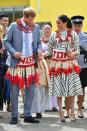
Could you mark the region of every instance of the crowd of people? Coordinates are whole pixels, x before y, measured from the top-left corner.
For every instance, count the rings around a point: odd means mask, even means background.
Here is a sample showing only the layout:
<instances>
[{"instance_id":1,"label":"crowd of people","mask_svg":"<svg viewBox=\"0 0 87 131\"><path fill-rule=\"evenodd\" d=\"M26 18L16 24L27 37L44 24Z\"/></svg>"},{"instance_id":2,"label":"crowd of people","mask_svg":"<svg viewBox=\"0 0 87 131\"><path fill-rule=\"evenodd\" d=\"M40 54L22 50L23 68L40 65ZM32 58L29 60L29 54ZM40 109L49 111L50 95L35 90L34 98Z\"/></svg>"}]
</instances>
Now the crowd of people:
<instances>
[{"instance_id":1,"label":"crowd of people","mask_svg":"<svg viewBox=\"0 0 87 131\"><path fill-rule=\"evenodd\" d=\"M72 122L76 122L75 109L75 96L77 96L78 114L78 118L84 118L83 107L84 109L85 92L85 88L87 85L87 78L86 80L87 72L87 33L82 32L84 17L82 16L73 16L70 18L66 15L59 15L55 21L57 25L57 30L54 32L52 32L52 26L51 22L47 22L43 24L41 31L39 25L34 22L36 16L36 12L32 7L28 7L23 10L23 18L18 19L14 22L9 25L9 17L5 14L0 14L0 110L4 111L3 110L4 102L7 106L7 111L11 112L11 119L10 124L17 124L19 116L18 109L18 97L20 91L23 98L23 102L24 106L23 114L20 114L20 118L24 118L24 123L37 123L41 122L38 119L43 117L43 112L50 111L54 111L59 112L60 116L60 122L66 122L66 118L70 118ZM65 111L64 113L62 102L63 96L65 99ZM36 117L32 117L32 113L36 113ZM2 114L0 117L3 118Z\"/></svg>"}]
</instances>

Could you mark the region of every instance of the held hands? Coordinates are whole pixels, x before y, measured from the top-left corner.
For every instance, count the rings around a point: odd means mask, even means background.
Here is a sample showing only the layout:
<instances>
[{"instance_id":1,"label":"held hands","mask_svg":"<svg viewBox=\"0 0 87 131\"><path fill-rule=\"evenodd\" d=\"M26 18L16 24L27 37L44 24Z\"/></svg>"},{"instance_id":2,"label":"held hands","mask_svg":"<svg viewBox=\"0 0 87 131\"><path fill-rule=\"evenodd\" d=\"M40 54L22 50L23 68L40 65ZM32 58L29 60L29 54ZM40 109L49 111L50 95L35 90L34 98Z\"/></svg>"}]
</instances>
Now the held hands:
<instances>
[{"instance_id":1,"label":"held hands","mask_svg":"<svg viewBox=\"0 0 87 131\"><path fill-rule=\"evenodd\" d=\"M16 59L20 59L22 55L21 52L16 52L15 51L14 56ZM38 58L39 60L45 57L45 53L39 52L38 54Z\"/></svg>"},{"instance_id":2,"label":"held hands","mask_svg":"<svg viewBox=\"0 0 87 131\"><path fill-rule=\"evenodd\" d=\"M22 54L20 53L22 52L16 52L15 51L14 56L16 59L20 59Z\"/></svg>"}]
</instances>

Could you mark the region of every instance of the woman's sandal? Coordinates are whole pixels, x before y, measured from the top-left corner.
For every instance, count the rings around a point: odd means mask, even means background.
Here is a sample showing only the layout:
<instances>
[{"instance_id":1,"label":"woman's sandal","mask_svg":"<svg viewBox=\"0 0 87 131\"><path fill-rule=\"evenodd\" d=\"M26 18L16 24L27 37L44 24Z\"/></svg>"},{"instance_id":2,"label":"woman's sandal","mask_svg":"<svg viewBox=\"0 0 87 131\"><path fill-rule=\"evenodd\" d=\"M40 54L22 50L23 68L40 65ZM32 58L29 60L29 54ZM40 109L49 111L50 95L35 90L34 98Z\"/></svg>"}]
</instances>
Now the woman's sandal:
<instances>
[{"instance_id":1,"label":"woman's sandal","mask_svg":"<svg viewBox=\"0 0 87 131\"><path fill-rule=\"evenodd\" d=\"M60 122L65 123L66 121L64 116L64 112L62 112L64 111L60 112L60 118L61 116Z\"/></svg>"},{"instance_id":2,"label":"woman's sandal","mask_svg":"<svg viewBox=\"0 0 87 131\"><path fill-rule=\"evenodd\" d=\"M67 121L65 119L61 119L60 122L65 123Z\"/></svg>"},{"instance_id":3,"label":"woman's sandal","mask_svg":"<svg viewBox=\"0 0 87 131\"><path fill-rule=\"evenodd\" d=\"M70 117L70 113L65 112L64 118L69 118Z\"/></svg>"},{"instance_id":4,"label":"woman's sandal","mask_svg":"<svg viewBox=\"0 0 87 131\"><path fill-rule=\"evenodd\" d=\"M71 115L71 122L76 122L76 120L75 115L73 118Z\"/></svg>"},{"instance_id":5,"label":"woman's sandal","mask_svg":"<svg viewBox=\"0 0 87 131\"><path fill-rule=\"evenodd\" d=\"M63 117L68 118L69 118L69 115L66 115Z\"/></svg>"}]
</instances>

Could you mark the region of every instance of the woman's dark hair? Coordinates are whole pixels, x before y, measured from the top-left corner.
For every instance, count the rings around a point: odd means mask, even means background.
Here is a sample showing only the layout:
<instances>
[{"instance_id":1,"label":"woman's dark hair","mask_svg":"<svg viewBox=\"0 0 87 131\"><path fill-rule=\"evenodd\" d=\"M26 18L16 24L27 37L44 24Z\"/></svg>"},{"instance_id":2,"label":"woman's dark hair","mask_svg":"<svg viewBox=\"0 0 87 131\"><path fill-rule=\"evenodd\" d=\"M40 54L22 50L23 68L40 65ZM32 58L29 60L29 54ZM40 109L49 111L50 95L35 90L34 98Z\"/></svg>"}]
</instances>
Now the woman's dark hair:
<instances>
[{"instance_id":1,"label":"woman's dark hair","mask_svg":"<svg viewBox=\"0 0 87 131\"><path fill-rule=\"evenodd\" d=\"M66 23L68 21L68 17L65 15L61 15L57 18L59 19L64 23Z\"/></svg>"},{"instance_id":2,"label":"woman's dark hair","mask_svg":"<svg viewBox=\"0 0 87 131\"><path fill-rule=\"evenodd\" d=\"M68 18L67 23L67 28L72 28L72 25L71 20L72 19Z\"/></svg>"},{"instance_id":3,"label":"woman's dark hair","mask_svg":"<svg viewBox=\"0 0 87 131\"><path fill-rule=\"evenodd\" d=\"M52 25L51 22L47 22L43 24L43 28L45 25L49 25L52 29Z\"/></svg>"}]
</instances>

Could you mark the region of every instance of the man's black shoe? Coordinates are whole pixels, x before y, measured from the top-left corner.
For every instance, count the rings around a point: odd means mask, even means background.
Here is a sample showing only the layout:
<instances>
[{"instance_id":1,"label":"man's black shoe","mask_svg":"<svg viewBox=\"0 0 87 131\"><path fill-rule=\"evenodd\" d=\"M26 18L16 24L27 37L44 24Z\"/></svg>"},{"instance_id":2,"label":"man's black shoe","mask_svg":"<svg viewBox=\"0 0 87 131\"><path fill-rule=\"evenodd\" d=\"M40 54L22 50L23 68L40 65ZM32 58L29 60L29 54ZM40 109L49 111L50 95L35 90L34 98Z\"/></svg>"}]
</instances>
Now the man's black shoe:
<instances>
[{"instance_id":1,"label":"man's black shoe","mask_svg":"<svg viewBox=\"0 0 87 131\"><path fill-rule=\"evenodd\" d=\"M42 114L40 113L36 113L36 118L41 119L42 118Z\"/></svg>"},{"instance_id":2,"label":"man's black shoe","mask_svg":"<svg viewBox=\"0 0 87 131\"><path fill-rule=\"evenodd\" d=\"M24 117L24 122L27 123L40 123L40 121L36 120L34 119L36 118L30 117Z\"/></svg>"},{"instance_id":3,"label":"man's black shoe","mask_svg":"<svg viewBox=\"0 0 87 131\"><path fill-rule=\"evenodd\" d=\"M52 110L54 112L58 112L58 110L55 106Z\"/></svg>"},{"instance_id":4,"label":"man's black shoe","mask_svg":"<svg viewBox=\"0 0 87 131\"><path fill-rule=\"evenodd\" d=\"M42 118L42 114L40 113L36 113L36 118L41 119Z\"/></svg>"},{"instance_id":5,"label":"man's black shoe","mask_svg":"<svg viewBox=\"0 0 87 131\"><path fill-rule=\"evenodd\" d=\"M10 120L10 124L17 124L18 122L18 118L16 117L12 117L11 122Z\"/></svg>"}]
</instances>

